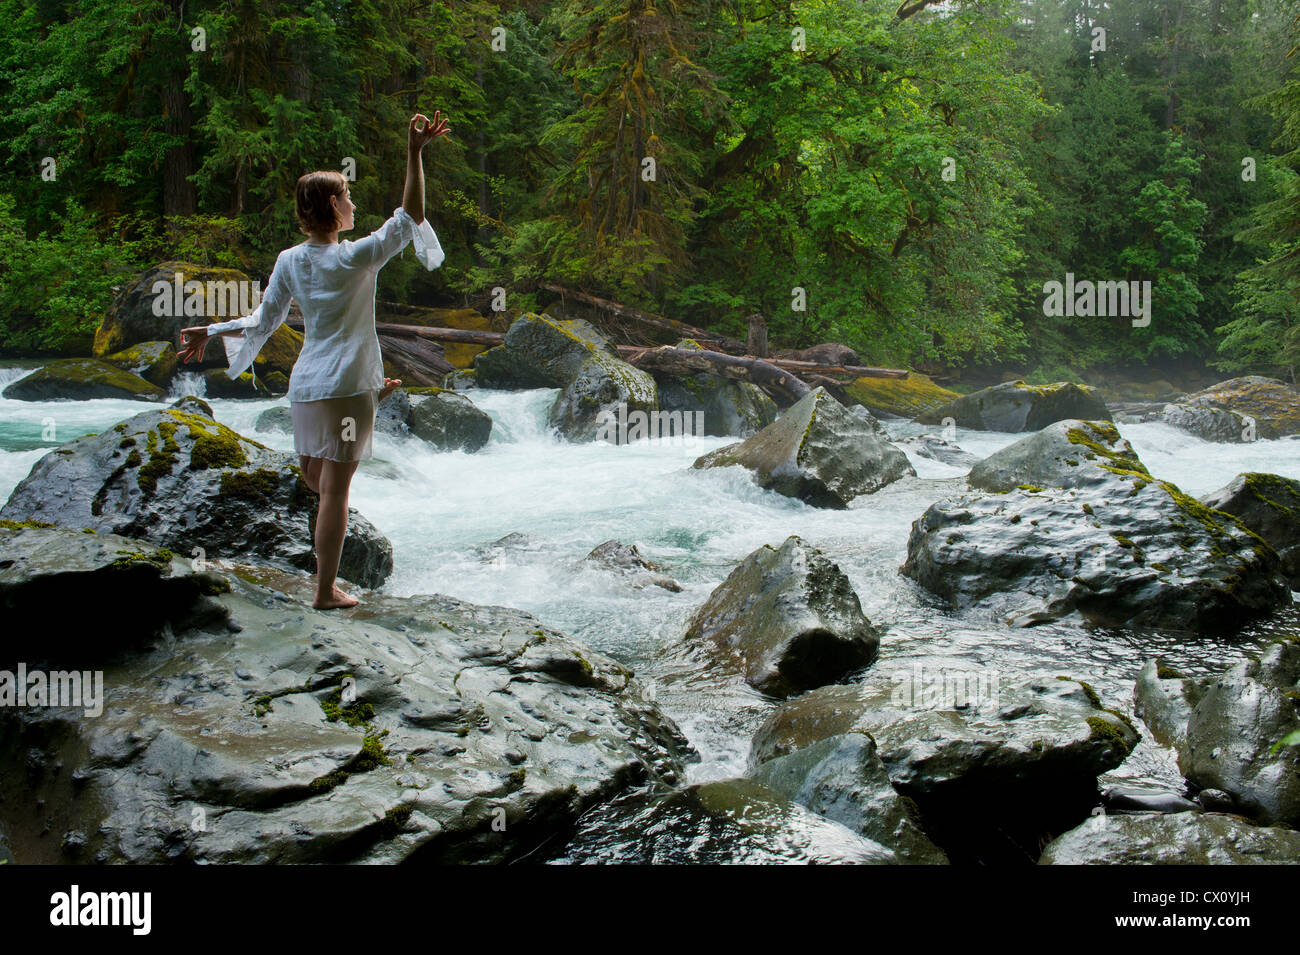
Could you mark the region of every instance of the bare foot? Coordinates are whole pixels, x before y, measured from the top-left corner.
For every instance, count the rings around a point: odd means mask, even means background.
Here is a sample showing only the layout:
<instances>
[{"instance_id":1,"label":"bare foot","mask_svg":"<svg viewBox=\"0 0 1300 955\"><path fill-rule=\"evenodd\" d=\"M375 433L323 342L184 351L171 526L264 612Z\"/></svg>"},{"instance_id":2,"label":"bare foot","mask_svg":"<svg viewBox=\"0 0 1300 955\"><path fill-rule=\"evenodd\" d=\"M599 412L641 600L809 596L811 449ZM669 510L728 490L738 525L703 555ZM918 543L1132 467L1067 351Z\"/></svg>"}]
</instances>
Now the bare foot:
<instances>
[{"instance_id":1,"label":"bare foot","mask_svg":"<svg viewBox=\"0 0 1300 955\"><path fill-rule=\"evenodd\" d=\"M390 394L403 384L401 379L395 379L385 378L385 386L380 391L378 395L378 401L381 402Z\"/></svg>"},{"instance_id":2,"label":"bare foot","mask_svg":"<svg viewBox=\"0 0 1300 955\"><path fill-rule=\"evenodd\" d=\"M360 604L359 599L343 592L335 585L329 598L322 600L318 595L313 604L314 609L330 609L351 607Z\"/></svg>"}]
</instances>

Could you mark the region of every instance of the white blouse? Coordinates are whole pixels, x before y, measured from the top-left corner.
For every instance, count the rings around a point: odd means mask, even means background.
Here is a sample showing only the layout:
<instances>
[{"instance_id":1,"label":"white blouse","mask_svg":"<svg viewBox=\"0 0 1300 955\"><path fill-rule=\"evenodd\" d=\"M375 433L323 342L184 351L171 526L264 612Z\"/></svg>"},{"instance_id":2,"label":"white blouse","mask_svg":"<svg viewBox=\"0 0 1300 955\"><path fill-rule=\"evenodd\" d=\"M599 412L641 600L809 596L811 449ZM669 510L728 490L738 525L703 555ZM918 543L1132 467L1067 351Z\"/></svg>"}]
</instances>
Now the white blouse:
<instances>
[{"instance_id":1,"label":"white blouse","mask_svg":"<svg viewBox=\"0 0 1300 955\"><path fill-rule=\"evenodd\" d=\"M376 276L381 268L413 239L418 259L430 270L439 267L446 257L427 218L417 226L405 209L400 206L381 227L359 241L344 240L326 245L305 242L280 252L259 305L249 316L207 326L209 335L231 330L243 330L243 335L222 337L229 364L228 375L233 380L252 365L255 356L287 316L291 300L297 301L304 317L305 342L291 373L288 394L291 403L346 396L384 388L384 373L375 323Z\"/></svg>"}]
</instances>

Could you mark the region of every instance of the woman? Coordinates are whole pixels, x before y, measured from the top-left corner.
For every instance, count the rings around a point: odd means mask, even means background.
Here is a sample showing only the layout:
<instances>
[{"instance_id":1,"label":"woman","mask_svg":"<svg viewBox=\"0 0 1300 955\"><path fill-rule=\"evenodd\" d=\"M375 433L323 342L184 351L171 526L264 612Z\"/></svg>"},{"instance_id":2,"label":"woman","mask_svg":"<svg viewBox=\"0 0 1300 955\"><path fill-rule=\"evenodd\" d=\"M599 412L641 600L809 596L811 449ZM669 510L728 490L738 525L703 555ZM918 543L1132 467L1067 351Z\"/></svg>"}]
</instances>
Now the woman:
<instances>
[{"instance_id":1,"label":"woman","mask_svg":"<svg viewBox=\"0 0 1300 955\"><path fill-rule=\"evenodd\" d=\"M429 269L437 268L445 258L437 238L424 216L423 146L450 129L437 110L431 123L422 113L412 117L408 129L408 161L402 205L384 225L360 241L339 241L338 234L353 228L355 211L344 176L336 172L312 172L297 181L296 210L300 228L310 239L279 254L258 308L248 317L181 330L182 361L202 360L208 340L220 335L226 348L232 380L249 367L263 344L286 318L291 300L297 300L305 319L305 342L290 377L289 393L295 445L305 482L319 497L315 542L317 563L315 608L323 609L355 606L359 600L337 588L336 577L347 525L349 486L360 460L370 459L377 404L402 382L385 378L375 324L376 277L383 265L413 240L420 260Z\"/></svg>"}]
</instances>

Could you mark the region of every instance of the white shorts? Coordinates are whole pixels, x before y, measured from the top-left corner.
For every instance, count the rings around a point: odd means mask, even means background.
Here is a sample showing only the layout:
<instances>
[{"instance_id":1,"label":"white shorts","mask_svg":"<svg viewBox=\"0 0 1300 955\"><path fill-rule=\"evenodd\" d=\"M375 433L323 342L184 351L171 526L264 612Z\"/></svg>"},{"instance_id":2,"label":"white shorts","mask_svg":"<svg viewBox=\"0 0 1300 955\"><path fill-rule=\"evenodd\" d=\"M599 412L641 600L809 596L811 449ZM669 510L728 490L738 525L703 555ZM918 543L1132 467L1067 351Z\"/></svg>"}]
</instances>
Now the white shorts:
<instances>
[{"instance_id":1,"label":"white shorts","mask_svg":"<svg viewBox=\"0 0 1300 955\"><path fill-rule=\"evenodd\" d=\"M367 391L355 395L302 402L291 402L290 406L296 452L301 455L340 461L359 461L372 457L374 424L378 405L378 391Z\"/></svg>"}]
</instances>

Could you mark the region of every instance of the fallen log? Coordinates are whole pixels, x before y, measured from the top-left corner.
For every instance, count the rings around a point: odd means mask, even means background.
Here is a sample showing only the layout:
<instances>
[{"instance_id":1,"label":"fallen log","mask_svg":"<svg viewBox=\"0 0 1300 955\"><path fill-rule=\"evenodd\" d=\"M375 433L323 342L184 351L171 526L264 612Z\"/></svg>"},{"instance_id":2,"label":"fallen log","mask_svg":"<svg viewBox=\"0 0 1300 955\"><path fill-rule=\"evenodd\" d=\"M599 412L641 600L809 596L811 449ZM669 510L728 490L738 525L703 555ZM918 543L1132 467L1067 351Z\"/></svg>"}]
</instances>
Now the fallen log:
<instances>
[{"instance_id":1,"label":"fallen log","mask_svg":"<svg viewBox=\"0 0 1300 955\"><path fill-rule=\"evenodd\" d=\"M720 346L720 351L743 356L747 350L746 343L692 326L683 322L661 316L552 283L539 283L538 287L598 308L634 322L662 331L670 332L677 337L695 339L702 345L707 342Z\"/></svg>"},{"instance_id":2,"label":"fallen log","mask_svg":"<svg viewBox=\"0 0 1300 955\"><path fill-rule=\"evenodd\" d=\"M644 370L655 370L671 374L684 375L705 372L729 379L747 381L761 388L782 406L792 405L812 390L806 383L792 373L762 359L731 355L707 350L682 349L671 346L662 346L657 348L639 349L640 353L627 359L632 364Z\"/></svg>"}]
</instances>

